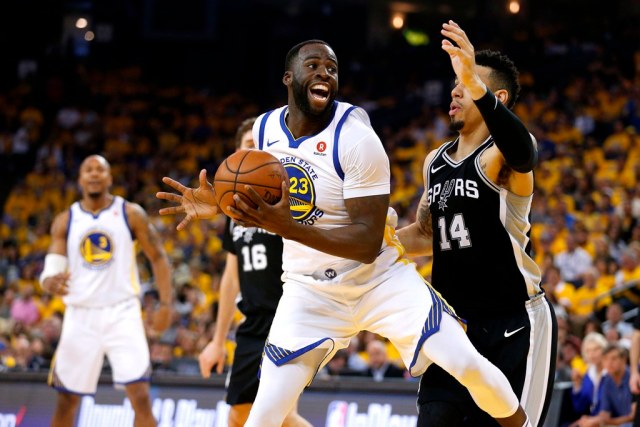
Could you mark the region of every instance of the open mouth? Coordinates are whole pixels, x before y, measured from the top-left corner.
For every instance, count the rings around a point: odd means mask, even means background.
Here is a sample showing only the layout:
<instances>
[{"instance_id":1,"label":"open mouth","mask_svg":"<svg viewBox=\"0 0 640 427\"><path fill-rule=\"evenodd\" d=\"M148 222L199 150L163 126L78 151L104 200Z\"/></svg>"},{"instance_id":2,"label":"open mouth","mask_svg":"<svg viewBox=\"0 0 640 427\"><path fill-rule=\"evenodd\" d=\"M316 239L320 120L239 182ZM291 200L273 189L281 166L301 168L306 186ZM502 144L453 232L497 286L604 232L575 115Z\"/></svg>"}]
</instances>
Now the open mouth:
<instances>
[{"instance_id":1,"label":"open mouth","mask_svg":"<svg viewBox=\"0 0 640 427\"><path fill-rule=\"evenodd\" d=\"M321 102L325 102L329 99L330 91L328 84L316 83L310 87L309 91L312 99Z\"/></svg>"}]
</instances>

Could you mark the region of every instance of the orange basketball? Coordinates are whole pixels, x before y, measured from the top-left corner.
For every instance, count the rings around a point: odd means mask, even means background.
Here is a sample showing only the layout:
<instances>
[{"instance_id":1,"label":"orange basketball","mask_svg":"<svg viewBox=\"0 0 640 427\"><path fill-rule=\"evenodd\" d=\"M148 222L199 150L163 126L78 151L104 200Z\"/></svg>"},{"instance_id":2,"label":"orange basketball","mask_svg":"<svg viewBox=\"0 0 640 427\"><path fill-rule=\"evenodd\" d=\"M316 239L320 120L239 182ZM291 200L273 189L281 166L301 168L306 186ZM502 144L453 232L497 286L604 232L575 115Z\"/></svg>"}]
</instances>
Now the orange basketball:
<instances>
[{"instance_id":1,"label":"orange basketball","mask_svg":"<svg viewBox=\"0 0 640 427\"><path fill-rule=\"evenodd\" d=\"M285 169L277 158L265 151L244 149L237 151L225 159L216 171L213 184L217 201L224 214L229 215L228 206L237 207L232 195L239 194L246 203L255 207L246 192L244 185L250 185L268 204L276 204L281 198L282 194L281 187L282 181L288 179Z\"/></svg>"}]
</instances>

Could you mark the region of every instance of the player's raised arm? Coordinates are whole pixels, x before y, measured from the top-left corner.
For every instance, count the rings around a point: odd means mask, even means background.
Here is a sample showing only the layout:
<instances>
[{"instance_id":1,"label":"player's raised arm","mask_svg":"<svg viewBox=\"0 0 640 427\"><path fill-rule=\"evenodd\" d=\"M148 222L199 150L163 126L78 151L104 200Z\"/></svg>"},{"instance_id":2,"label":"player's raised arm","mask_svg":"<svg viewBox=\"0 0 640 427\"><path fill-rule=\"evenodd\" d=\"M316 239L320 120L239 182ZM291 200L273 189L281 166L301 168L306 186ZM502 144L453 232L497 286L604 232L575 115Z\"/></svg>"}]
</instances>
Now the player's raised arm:
<instances>
[{"instance_id":1,"label":"player's raised arm","mask_svg":"<svg viewBox=\"0 0 640 427\"><path fill-rule=\"evenodd\" d=\"M185 218L180 222L176 228L180 230L184 229L189 222L194 219L208 219L212 218L220 212L215 198L215 194L212 185L208 182L206 170L202 169L199 175L199 187L195 188L187 187L176 181L168 177L163 177L163 182L179 192L180 194L164 192L155 193L157 198L177 203L179 205L160 209L158 214L163 215L186 214Z\"/></svg>"}]
</instances>

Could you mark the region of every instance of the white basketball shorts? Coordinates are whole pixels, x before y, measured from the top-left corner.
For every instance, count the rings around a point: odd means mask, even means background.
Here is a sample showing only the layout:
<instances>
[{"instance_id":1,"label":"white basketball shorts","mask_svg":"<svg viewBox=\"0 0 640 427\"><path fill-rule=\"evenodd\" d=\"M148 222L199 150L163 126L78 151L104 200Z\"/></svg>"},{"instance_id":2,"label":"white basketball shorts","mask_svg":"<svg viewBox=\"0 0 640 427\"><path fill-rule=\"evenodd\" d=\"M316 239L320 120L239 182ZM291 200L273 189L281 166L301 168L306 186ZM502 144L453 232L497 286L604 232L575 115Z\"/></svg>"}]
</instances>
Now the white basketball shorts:
<instances>
[{"instance_id":1,"label":"white basketball shorts","mask_svg":"<svg viewBox=\"0 0 640 427\"><path fill-rule=\"evenodd\" d=\"M60 341L56 350L49 377L49 385L58 390L78 394L95 394L105 355L107 356L112 370L114 384L121 385L141 381L149 381L151 372L149 350L142 321L140 303L136 297L111 306L94 308L71 306L66 307Z\"/></svg>"}]
</instances>

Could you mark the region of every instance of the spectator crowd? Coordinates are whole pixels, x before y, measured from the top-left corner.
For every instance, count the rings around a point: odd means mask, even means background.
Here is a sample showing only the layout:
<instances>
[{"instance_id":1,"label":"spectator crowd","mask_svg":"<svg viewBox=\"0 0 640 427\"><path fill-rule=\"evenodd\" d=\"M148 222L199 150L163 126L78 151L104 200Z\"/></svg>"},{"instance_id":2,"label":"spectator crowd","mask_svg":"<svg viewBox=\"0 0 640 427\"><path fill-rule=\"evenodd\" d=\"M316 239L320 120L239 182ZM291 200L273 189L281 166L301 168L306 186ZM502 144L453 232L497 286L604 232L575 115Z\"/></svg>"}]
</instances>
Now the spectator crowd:
<instances>
[{"instance_id":1,"label":"spectator crowd","mask_svg":"<svg viewBox=\"0 0 640 427\"><path fill-rule=\"evenodd\" d=\"M103 153L113 167L113 192L145 207L157 228L173 263L175 296L172 328L159 336L147 325L154 371L198 376L197 355L211 338L214 328L220 277L224 260L221 242L224 219L192 222L184 231L175 231L175 219L156 215L161 205L155 197L164 175L184 182L205 167L211 177L221 160L234 150L233 136L240 121L265 109L240 93L216 94L193 87L149 84L140 66L108 71L79 67L67 75L53 75L40 87L27 79L0 96L0 153L4 178L11 177L14 183L4 197L0 235L0 371L48 370L60 333L65 304L43 291L37 281L50 240L49 227L54 216L80 197L75 181L80 160L92 153ZM537 139L540 159L535 170L536 188L532 208L531 249L543 274L543 287L556 309L559 324L557 381L571 381L571 407L564 412L566 426L579 419L584 426L603 408L624 413L626 402L606 400L628 376L628 353L634 328L630 322L640 301L640 49L632 54L633 71L627 74L600 49L591 47L588 64L576 78L539 89L536 70L520 65L523 92L514 110ZM399 89L396 98L378 97L374 92L355 95L349 84L342 88L343 98L367 109L392 161L392 204L399 213L401 226L410 222L422 191L422 164L427 153L449 139L447 106L449 80L425 80ZM365 331L322 370L320 376L371 376L376 382L391 377L410 379L396 351L389 343ZM140 270L144 285L142 304L147 320L158 301L149 268L140 257ZM431 263L428 257L414 259L421 273L429 280ZM230 356L235 342L231 332L227 342ZM546 55L558 55L558 50L550 48ZM570 63L574 51L563 53Z\"/></svg>"}]
</instances>

